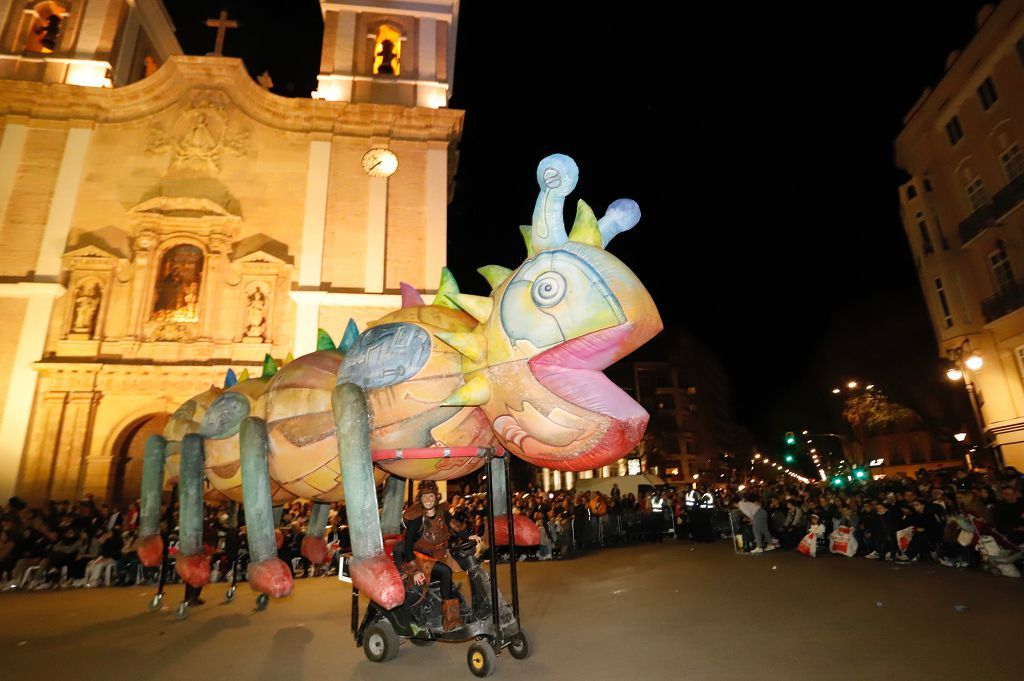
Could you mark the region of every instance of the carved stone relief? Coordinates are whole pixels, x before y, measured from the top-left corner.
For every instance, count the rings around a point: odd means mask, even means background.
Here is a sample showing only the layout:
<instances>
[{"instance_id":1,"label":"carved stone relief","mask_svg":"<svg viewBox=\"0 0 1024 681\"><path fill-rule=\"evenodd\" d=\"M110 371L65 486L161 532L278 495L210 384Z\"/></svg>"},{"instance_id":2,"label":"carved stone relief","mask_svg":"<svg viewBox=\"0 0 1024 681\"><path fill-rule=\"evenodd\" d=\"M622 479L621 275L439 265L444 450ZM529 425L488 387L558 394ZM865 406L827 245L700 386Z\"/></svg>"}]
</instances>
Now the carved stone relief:
<instances>
[{"instance_id":1,"label":"carved stone relief","mask_svg":"<svg viewBox=\"0 0 1024 681\"><path fill-rule=\"evenodd\" d=\"M222 155L226 151L238 156L247 156L250 151L250 132L247 126L231 122L223 106L207 99L198 99L182 112L168 130L161 124L152 124L146 152L150 154L170 154L168 174L181 173L216 174L220 172Z\"/></svg>"}]
</instances>

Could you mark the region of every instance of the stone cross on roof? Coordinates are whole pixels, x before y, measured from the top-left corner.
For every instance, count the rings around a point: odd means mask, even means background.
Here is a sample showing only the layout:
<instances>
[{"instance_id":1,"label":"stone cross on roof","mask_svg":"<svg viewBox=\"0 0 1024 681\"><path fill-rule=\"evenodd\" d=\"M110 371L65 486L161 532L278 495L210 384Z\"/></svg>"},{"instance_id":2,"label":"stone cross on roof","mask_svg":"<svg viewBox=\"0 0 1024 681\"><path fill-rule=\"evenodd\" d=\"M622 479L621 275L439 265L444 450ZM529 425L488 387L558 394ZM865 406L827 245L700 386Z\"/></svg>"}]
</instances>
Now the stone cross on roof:
<instances>
[{"instance_id":1,"label":"stone cross on roof","mask_svg":"<svg viewBox=\"0 0 1024 681\"><path fill-rule=\"evenodd\" d=\"M229 20L227 11L222 9L218 19L206 19L206 26L217 28L217 33L214 51L207 56L223 56L222 53L227 28L238 28L238 22L234 20Z\"/></svg>"}]
</instances>

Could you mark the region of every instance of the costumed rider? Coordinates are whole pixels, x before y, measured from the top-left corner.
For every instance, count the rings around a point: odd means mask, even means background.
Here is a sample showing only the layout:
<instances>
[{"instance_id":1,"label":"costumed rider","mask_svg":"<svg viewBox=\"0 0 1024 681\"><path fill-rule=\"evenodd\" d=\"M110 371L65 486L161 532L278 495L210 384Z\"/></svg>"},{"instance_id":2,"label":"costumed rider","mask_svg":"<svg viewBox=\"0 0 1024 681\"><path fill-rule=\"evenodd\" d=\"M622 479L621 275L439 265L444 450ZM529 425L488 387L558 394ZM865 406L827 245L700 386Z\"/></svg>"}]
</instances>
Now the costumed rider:
<instances>
[{"instance_id":1,"label":"costumed rider","mask_svg":"<svg viewBox=\"0 0 1024 681\"><path fill-rule=\"evenodd\" d=\"M469 529L454 521L445 504L440 504L438 488L434 481L422 481L419 486L416 503L403 514L406 530L402 551L402 558L405 574L416 586L422 586L425 592L430 581L439 580L441 596L443 600L442 619L442 631L449 632L462 626L459 603L459 599L453 597L452 586L453 570L463 570L448 551L449 539L470 539L479 544L481 537L470 534Z\"/></svg>"}]
</instances>

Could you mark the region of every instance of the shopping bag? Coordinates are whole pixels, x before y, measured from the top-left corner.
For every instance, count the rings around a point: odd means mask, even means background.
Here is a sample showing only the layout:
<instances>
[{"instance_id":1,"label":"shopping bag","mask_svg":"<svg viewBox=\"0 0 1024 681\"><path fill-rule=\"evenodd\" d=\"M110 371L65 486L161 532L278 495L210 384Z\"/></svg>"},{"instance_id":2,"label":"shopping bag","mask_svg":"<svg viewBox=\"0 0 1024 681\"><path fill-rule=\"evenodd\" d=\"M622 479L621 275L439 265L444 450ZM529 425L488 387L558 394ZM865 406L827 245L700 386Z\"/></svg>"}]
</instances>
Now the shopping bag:
<instances>
[{"instance_id":1,"label":"shopping bag","mask_svg":"<svg viewBox=\"0 0 1024 681\"><path fill-rule=\"evenodd\" d=\"M800 542L797 548L798 552L811 557L815 557L817 548L817 539L815 533L808 533Z\"/></svg>"},{"instance_id":2,"label":"shopping bag","mask_svg":"<svg viewBox=\"0 0 1024 681\"><path fill-rule=\"evenodd\" d=\"M845 526L841 526L830 534L830 552L835 553L849 557L853 557L856 553L858 546L857 541L851 528Z\"/></svg>"},{"instance_id":3,"label":"shopping bag","mask_svg":"<svg viewBox=\"0 0 1024 681\"><path fill-rule=\"evenodd\" d=\"M897 531L896 534L898 548L901 553L905 553L909 546L915 532L915 526L910 526Z\"/></svg>"}]
</instances>

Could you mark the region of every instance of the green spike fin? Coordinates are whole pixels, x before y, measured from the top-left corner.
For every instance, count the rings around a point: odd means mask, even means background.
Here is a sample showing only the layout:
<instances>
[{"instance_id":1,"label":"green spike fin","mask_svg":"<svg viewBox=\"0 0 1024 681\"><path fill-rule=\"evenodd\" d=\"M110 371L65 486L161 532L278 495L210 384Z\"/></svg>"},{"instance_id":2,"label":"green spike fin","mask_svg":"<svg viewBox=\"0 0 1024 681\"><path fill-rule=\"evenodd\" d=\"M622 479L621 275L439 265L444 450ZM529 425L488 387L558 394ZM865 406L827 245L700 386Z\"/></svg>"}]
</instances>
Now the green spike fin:
<instances>
[{"instance_id":1,"label":"green spike fin","mask_svg":"<svg viewBox=\"0 0 1024 681\"><path fill-rule=\"evenodd\" d=\"M535 255L532 243L532 225L521 225L520 230L522 235L527 249L527 257L531 258Z\"/></svg>"},{"instance_id":2,"label":"green spike fin","mask_svg":"<svg viewBox=\"0 0 1024 681\"><path fill-rule=\"evenodd\" d=\"M496 288L514 272L507 268L497 265L487 265L476 270L485 278L492 290Z\"/></svg>"},{"instance_id":3,"label":"green spike fin","mask_svg":"<svg viewBox=\"0 0 1024 681\"><path fill-rule=\"evenodd\" d=\"M329 333L322 328L318 328L317 335L317 340L316 351L335 350L335 345Z\"/></svg>"},{"instance_id":4,"label":"green spike fin","mask_svg":"<svg viewBox=\"0 0 1024 681\"><path fill-rule=\"evenodd\" d=\"M475 363L479 364L484 358L486 354L486 342L482 334L469 332L439 332L434 334L439 339Z\"/></svg>"},{"instance_id":5,"label":"green spike fin","mask_svg":"<svg viewBox=\"0 0 1024 681\"><path fill-rule=\"evenodd\" d=\"M355 342L359 335L359 331L357 325L354 320L350 318L346 326L342 339L339 341L337 349L346 354L348 351Z\"/></svg>"},{"instance_id":6,"label":"green spike fin","mask_svg":"<svg viewBox=\"0 0 1024 681\"><path fill-rule=\"evenodd\" d=\"M454 294L448 297L462 310L469 314L481 323L486 322L493 310L493 300L488 297L465 294Z\"/></svg>"},{"instance_id":7,"label":"green spike fin","mask_svg":"<svg viewBox=\"0 0 1024 681\"><path fill-rule=\"evenodd\" d=\"M269 378L275 375L278 370L277 364L270 354L266 354L264 360L261 378Z\"/></svg>"},{"instance_id":8,"label":"green spike fin","mask_svg":"<svg viewBox=\"0 0 1024 681\"><path fill-rule=\"evenodd\" d=\"M459 290L455 277L447 267L442 268L441 278L437 293L432 304L434 305L456 310L460 308L453 302L450 296L458 294Z\"/></svg>"},{"instance_id":9,"label":"green spike fin","mask_svg":"<svg viewBox=\"0 0 1024 681\"><path fill-rule=\"evenodd\" d=\"M593 211L587 203L581 199L577 204L577 211L573 227L569 236L570 241L587 244L599 248L603 248L603 243L598 221Z\"/></svg>"},{"instance_id":10,"label":"green spike fin","mask_svg":"<svg viewBox=\"0 0 1024 681\"><path fill-rule=\"evenodd\" d=\"M477 406L486 404L490 397L490 387L487 379L483 374L478 373L457 390L444 401L441 405L448 406Z\"/></svg>"}]
</instances>

